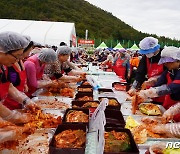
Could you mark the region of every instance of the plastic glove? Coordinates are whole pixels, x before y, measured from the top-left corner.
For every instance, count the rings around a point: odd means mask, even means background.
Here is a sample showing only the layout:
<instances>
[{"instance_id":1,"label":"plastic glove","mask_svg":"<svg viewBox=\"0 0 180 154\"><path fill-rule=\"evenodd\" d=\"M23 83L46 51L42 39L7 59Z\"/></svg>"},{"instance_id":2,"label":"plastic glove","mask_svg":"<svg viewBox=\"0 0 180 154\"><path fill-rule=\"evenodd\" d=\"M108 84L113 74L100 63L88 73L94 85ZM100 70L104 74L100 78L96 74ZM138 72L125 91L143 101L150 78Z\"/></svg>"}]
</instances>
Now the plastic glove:
<instances>
[{"instance_id":1,"label":"plastic glove","mask_svg":"<svg viewBox=\"0 0 180 154\"><path fill-rule=\"evenodd\" d=\"M25 93L24 93L20 91L15 87L11 84L10 85L8 93L9 97L14 100L22 104L25 98L26 100L27 96Z\"/></svg>"},{"instance_id":2,"label":"plastic glove","mask_svg":"<svg viewBox=\"0 0 180 154\"><path fill-rule=\"evenodd\" d=\"M34 130L28 127L24 127L12 126L8 126L4 128L0 128L0 143L2 143L8 141L17 140L22 139L34 131Z\"/></svg>"},{"instance_id":3,"label":"plastic glove","mask_svg":"<svg viewBox=\"0 0 180 154\"><path fill-rule=\"evenodd\" d=\"M151 98L158 97L157 90L154 88L149 88L151 89L143 90L139 91L138 96L145 100L149 98Z\"/></svg>"},{"instance_id":4,"label":"plastic glove","mask_svg":"<svg viewBox=\"0 0 180 154\"><path fill-rule=\"evenodd\" d=\"M142 89L146 89L150 87L154 86L155 82L156 83L159 76L154 76L156 77L152 77L150 78L142 84Z\"/></svg>"},{"instance_id":5,"label":"plastic glove","mask_svg":"<svg viewBox=\"0 0 180 154\"><path fill-rule=\"evenodd\" d=\"M35 111L40 110L40 108L36 103L35 105L35 101L34 103L31 99L27 99L24 105L25 107L26 108L33 112L37 112Z\"/></svg>"},{"instance_id":6,"label":"plastic glove","mask_svg":"<svg viewBox=\"0 0 180 154\"><path fill-rule=\"evenodd\" d=\"M24 92L27 93L29 88L28 87L26 83L24 86Z\"/></svg>"},{"instance_id":7,"label":"plastic glove","mask_svg":"<svg viewBox=\"0 0 180 154\"><path fill-rule=\"evenodd\" d=\"M132 86L128 92L127 92L130 96L134 96L136 93L136 89L133 87Z\"/></svg>"},{"instance_id":8,"label":"plastic glove","mask_svg":"<svg viewBox=\"0 0 180 154\"><path fill-rule=\"evenodd\" d=\"M161 124L159 125L153 126L151 130L153 132L159 134L165 134L167 131L165 127L165 124Z\"/></svg>"},{"instance_id":9,"label":"plastic glove","mask_svg":"<svg viewBox=\"0 0 180 154\"><path fill-rule=\"evenodd\" d=\"M23 124L21 123L26 123L30 121L31 121L31 115L27 113L23 113L23 114L14 110L13 110L9 116L8 114L8 116L3 118L3 119L16 124L21 124L19 123Z\"/></svg>"},{"instance_id":10,"label":"plastic glove","mask_svg":"<svg viewBox=\"0 0 180 154\"><path fill-rule=\"evenodd\" d=\"M48 76L47 74L43 74L42 79L45 80L51 80Z\"/></svg>"},{"instance_id":11,"label":"plastic glove","mask_svg":"<svg viewBox=\"0 0 180 154\"><path fill-rule=\"evenodd\" d=\"M38 87L37 88L49 87L50 86L54 83L53 82L52 80L38 80L37 84L38 82Z\"/></svg>"},{"instance_id":12,"label":"plastic glove","mask_svg":"<svg viewBox=\"0 0 180 154\"><path fill-rule=\"evenodd\" d=\"M164 123L166 123L173 119L174 115L178 114L180 111L180 102L178 102L178 103L171 107L167 110L165 111L162 117L163 124Z\"/></svg>"},{"instance_id":13,"label":"plastic glove","mask_svg":"<svg viewBox=\"0 0 180 154\"><path fill-rule=\"evenodd\" d=\"M175 136L180 137L180 130L179 132L180 128L180 123L172 123L168 124L163 124L157 125L153 127L152 127L151 131L155 133L162 134L166 134L168 136L172 136L170 137Z\"/></svg>"},{"instance_id":14,"label":"plastic glove","mask_svg":"<svg viewBox=\"0 0 180 154\"><path fill-rule=\"evenodd\" d=\"M16 138L16 134L14 130L10 130L4 129L1 128L0 131L0 143L1 143L12 140L18 140Z\"/></svg>"}]
</instances>

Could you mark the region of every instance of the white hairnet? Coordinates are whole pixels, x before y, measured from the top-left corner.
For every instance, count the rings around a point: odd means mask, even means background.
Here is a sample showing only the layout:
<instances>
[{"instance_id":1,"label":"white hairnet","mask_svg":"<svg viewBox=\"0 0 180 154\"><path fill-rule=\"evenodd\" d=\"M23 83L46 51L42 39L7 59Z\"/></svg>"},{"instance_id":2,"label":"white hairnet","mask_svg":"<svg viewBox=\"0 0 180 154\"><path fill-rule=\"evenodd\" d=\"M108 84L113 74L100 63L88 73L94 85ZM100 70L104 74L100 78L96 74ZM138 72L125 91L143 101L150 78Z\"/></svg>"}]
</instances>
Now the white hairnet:
<instances>
[{"instance_id":1,"label":"white hairnet","mask_svg":"<svg viewBox=\"0 0 180 154\"><path fill-rule=\"evenodd\" d=\"M146 50L151 49L158 45L158 39L157 39L153 37L145 37L144 39L140 41L139 46L141 49Z\"/></svg>"},{"instance_id":2,"label":"white hairnet","mask_svg":"<svg viewBox=\"0 0 180 154\"><path fill-rule=\"evenodd\" d=\"M72 52L75 52L73 53L78 54L78 49L75 47L71 47Z\"/></svg>"},{"instance_id":3,"label":"white hairnet","mask_svg":"<svg viewBox=\"0 0 180 154\"><path fill-rule=\"evenodd\" d=\"M113 56L111 54L107 56L107 60L113 61Z\"/></svg>"},{"instance_id":4,"label":"white hairnet","mask_svg":"<svg viewBox=\"0 0 180 154\"><path fill-rule=\"evenodd\" d=\"M0 33L0 52L2 52L6 53L13 50L17 50L26 48L29 45L30 41L31 40L29 40L20 34L18 33L7 31L9 32L4 32Z\"/></svg>"},{"instance_id":5,"label":"white hairnet","mask_svg":"<svg viewBox=\"0 0 180 154\"><path fill-rule=\"evenodd\" d=\"M43 62L50 63L52 63L56 61L57 59L57 58L56 54L54 50L50 48L45 48L41 49L41 51L38 56L38 59Z\"/></svg>"},{"instance_id":6,"label":"white hairnet","mask_svg":"<svg viewBox=\"0 0 180 154\"><path fill-rule=\"evenodd\" d=\"M176 60L180 60L180 49L176 47L170 46L169 47L165 47L161 52L161 57L168 57L172 58Z\"/></svg>"},{"instance_id":7,"label":"white hairnet","mask_svg":"<svg viewBox=\"0 0 180 154\"><path fill-rule=\"evenodd\" d=\"M64 55L70 55L71 51L72 51L70 47L66 46L60 46L59 48L58 46L57 52L56 50L57 56L61 54Z\"/></svg>"},{"instance_id":8,"label":"white hairnet","mask_svg":"<svg viewBox=\"0 0 180 154\"><path fill-rule=\"evenodd\" d=\"M31 37L27 35L22 35L30 42L31 41Z\"/></svg>"},{"instance_id":9,"label":"white hairnet","mask_svg":"<svg viewBox=\"0 0 180 154\"><path fill-rule=\"evenodd\" d=\"M158 43L158 39L157 39L153 37L148 37L144 38L144 39L140 41L139 46L140 48L139 53L144 54L148 54L156 52L158 49L159 51L160 45Z\"/></svg>"}]
</instances>

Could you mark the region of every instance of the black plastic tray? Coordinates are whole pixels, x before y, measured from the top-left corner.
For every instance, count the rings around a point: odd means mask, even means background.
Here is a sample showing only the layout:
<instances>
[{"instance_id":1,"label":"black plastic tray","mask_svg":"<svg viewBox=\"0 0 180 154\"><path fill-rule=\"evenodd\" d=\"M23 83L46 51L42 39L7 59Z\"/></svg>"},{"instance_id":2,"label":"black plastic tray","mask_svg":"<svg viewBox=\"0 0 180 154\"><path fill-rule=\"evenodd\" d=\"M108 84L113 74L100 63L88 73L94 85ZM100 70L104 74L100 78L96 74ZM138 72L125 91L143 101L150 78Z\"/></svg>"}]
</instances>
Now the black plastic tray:
<instances>
[{"instance_id":1,"label":"black plastic tray","mask_svg":"<svg viewBox=\"0 0 180 154\"><path fill-rule=\"evenodd\" d=\"M122 87L122 91L128 91L130 88L130 84L126 82L114 82L113 84L112 82L112 87L113 87L117 84L121 85ZM124 87L124 88L123 89L123 87Z\"/></svg>"},{"instance_id":2,"label":"black plastic tray","mask_svg":"<svg viewBox=\"0 0 180 154\"><path fill-rule=\"evenodd\" d=\"M100 88L99 87L98 92L99 94L106 93L106 92L110 93L114 93L112 89Z\"/></svg>"},{"instance_id":3,"label":"black plastic tray","mask_svg":"<svg viewBox=\"0 0 180 154\"><path fill-rule=\"evenodd\" d=\"M77 89L78 93L92 93L93 95L93 87L91 86L87 87L89 86L78 86ZM84 88L82 89L91 88L91 91L79 91L79 88Z\"/></svg>"},{"instance_id":4,"label":"black plastic tray","mask_svg":"<svg viewBox=\"0 0 180 154\"><path fill-rule=\"evenodd\" d=\"M88 102L95 102L99 104L101 103L98 101L72 101L72 107L73 109L74 107L73 106L76 105L78 109L79 108L82 108L83 105Z\"/></svg>"},{"instance_id":5,"label":"black plastic tray","mask_svg":"<svg viewBox=\"0 0 180 154\"><path fill-rule=\"evenodd\" d=\"M137 146L131 133L129 129L120 128L114 127L106 127L105 130L107 132L111 132L109 131L115 130L117 132L126 132L130 139L131 150L130 150L127 152L120 152L116 153L112 152L104 152L104 154L139 154L139 150Z\"/></svg>"},{"instance_id":6,"label":"black plastic tray","mask_svg":"<svg viewBox=\"0 0 180 154\"><path fill-rule=\"evenodd\" d=\"M109 106L109 105L105 107L108 109L120 110L121 109L121 105L117 99L113 97L99 97L98 96L99 102L101 98L114 99L118 102L118 106Z\"/></svg>"},{"instance_id":7,"label":"black plastic tray","mask_svg":"<svg viewBox=\"0 0 180 154\"><path fill-rule=\"evenodd\" d=\"M125 126L125 121L123 116L121 112L121 111L109 109L106 109L105 111L106 123L105 127L120 127L124 128Z\"/></svg>"},{"instance_id":8,"label":"black plastic tray","mask_svg":"<svg viewBox=\"0 0 180 154\"><path fill-rule=\"evenodd\" d=\"M70 108L72 109L67 109L65 112L62 122L63 124L68 123L74 124L78 124L81 123L79 124L83 123L87 125L90 123L88 122L89 123L83 122L66 122L66 117L68 112L72 110L81 111L82 111L88 115L89 116L90 116L89 109L77 108Z\"/></svg>"},{"instance_id":9,"label":"black plastic tray","mask_svg":"<svg viewBox=\"0 0 180 154\"><path fill-rule=\"evenodd\" d=\"M99 104L101 103L98 101L72 101L72 108L82 108L83 105L88 102L95 102ZM88 108L90 113L90 118L91 116L95 110L97 108L95 107L90 107ZM78 107L73 107L75 105Z\"/></svg>"},{"instance_id":10,"label":"black plastic tray","mask_svg":"<svg viewBox=\"0 0 180 154\"><path fill-rule=\"evenodd\" d=\"M49 147L49 154L85 154L85 152L86 142L82 148L56 148L54 145L55 139L55 135L59 134L60 133L65 130L72 129L70 130L75 130L80 129L86 132L87 132L87 126L84 124L61 124L63 125L59 125L56 130L54 135L50 142Z\"/></svg>"},{"instance_id":11,"label":"black plastic tray","mask_svg":"<svg viewBox=\"0 0 180 154\"><path fill-rule=\"evenodd\" d=\"M81 98L85 96L92 97L93 99L93 93L90 93L78 92L75 97L75 100L79 101L77 100L80 98Z\"/></svg>"},{"instance_id":12,"label":"black plastic tray","mask_svg":"<svg viewBox=\"0 0 180 154\"><path fill-rule=\"evenodd\" d=\"M93 87L89 84L90 85L84 85L82 84L88 80L83 80L80 86L83 87Z\"/></svg>"}]
</instances>

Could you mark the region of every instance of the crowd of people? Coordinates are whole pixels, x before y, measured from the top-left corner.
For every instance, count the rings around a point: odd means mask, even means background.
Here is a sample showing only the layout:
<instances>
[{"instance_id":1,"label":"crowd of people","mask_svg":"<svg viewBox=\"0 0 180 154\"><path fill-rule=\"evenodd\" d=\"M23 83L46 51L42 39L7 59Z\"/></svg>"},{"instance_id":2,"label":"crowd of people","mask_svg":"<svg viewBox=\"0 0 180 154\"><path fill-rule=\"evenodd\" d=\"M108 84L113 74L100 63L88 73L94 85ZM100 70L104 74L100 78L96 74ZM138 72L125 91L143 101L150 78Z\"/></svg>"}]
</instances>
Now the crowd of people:
<instances>
[{"instance_id":1,"label":"crowd of people","mask_svg":"<svg viewBox=\"0 0 180 154\"><path fill-rule=\"evenodd\" d=\"M153 128L153 131L157 133L171 133L180 136L180 89L180 49L175 47L168 47L161 49L157 39L152 37L147 37L140 41L139 45L140 49L139 51L130 51L126 49L122 49L114 51L110 51L106 49L94 51L93 55L87 54L85 50L80 50L76 48L71 48L64 43L61 42L59 47L51 46L53 47L45 47L35 43L28 37L12 32L4 32L0 34L0 94L0 124L7 122L10 122L15 124L20 123L26 123L31 120L29 115L18 112L16 109L20 109L24 108L35 111L41 108L32 101L32 94L39 88L48 87L57 84L57 79L59 83L70 82L80 82L86 74L85 72L78 68L77 63L84 64L87 62L95 63L106 71L113 71L123 80L133 85L128 92L129 96L137 95L140 104L141 103L148 98L152 98L154 103L162 104L167 111L163 114L164 121L168 122L173 119L177 122L172 124L157 125L157 127ZM13 130L9 129L7 133L4 128L0 128L0 143L13 139L18 137L18 130Z\"/></svg>"}]
</instances>

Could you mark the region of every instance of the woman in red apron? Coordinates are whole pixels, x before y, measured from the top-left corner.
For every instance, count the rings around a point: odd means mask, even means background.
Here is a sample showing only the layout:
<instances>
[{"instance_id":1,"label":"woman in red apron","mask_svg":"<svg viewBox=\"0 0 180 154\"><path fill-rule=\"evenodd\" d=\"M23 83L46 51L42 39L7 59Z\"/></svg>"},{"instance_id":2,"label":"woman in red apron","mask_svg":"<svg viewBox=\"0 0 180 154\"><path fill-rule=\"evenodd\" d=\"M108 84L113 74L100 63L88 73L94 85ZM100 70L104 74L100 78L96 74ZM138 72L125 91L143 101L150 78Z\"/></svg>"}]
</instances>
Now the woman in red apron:
<instances>
[{"instance_id":1,"label":"woman in red apron","mask_svg":"<svg viewBox=\"0 0 180 154\"><path fill-rule=\"evenodd\" d=\"M104 61L104 63L103 61L101 65L106 66L106 71L108 72L112 72L112 67L113 69L112 63L113 65L113 58L112 54L110 54L107 56L107 60Z\"/></svg>"},{"instance_id":2,"label":"woman in red apron","mask_svg":"<svg viewBox=\"0 0 180 154\"><path fill-rule=\"evenodd\" d=\"M27 94L30 98L33 92L34 93L37 89L38 88L46 87L54 83L50 80L42 80L42 77L44 73L45 66L46 64L50 64L55 62L57 58L56 59L56 54L54 50L52 49L47 48L43 48L39 54L36 54L28 58L24 63L25 68L27 77L27 84L29 89Z\"/></svg>"},{"instance_id":3,"label":"woman in red apron","mask_svg":"<svg viewBox=\"0 0 180 154\"><path fill-rule=\"evenodd\" d=\"M0 116L4 119L15 123L22 122L20 123L25 122L31 120L25 115L21 114L18 112L13 112L11 111L3 105L1 103L6 99L7 95L11 96L11 97L20 102L23 103L24 99L28 98L26 97L28 96L23 95L8 81L7 74L7 67L5 66L11 66L21 58L24 48L28 47L29 41L26 39L21 35L17 33L11 32L2 32L4 33L0 33L0 79L0 102L1 100L0 107Z\"/></svg>"},{"instance_id":4,"label":"woman in red apron","mask_svg":"<svg viewBox=\"0 0 180 154\"><path fill-rule=\"evenodd\" d=\"M146 90L142 90L139 92L139 96L143 99L156 97L159 96L165 96L164 102L163 103L163 107L164 105L165 109L168 109L173 105L180 101L180 59L180 49L175 47L166 47L166 48L162 50L161 55L162 56L159 62L159 64L164 64L166 68L168 69L164 71L158 80L154 87ZM174 120L179 121L180 121L180 114L179 114L174 117Z\"/></svg>"},{"instance_id":5,"label":"woman in red apron","mask_svg":"<svg viewBox=\"0 0 180 154\"><path fill-rule=\"evenodd\" d=\"M26 82L26 73L24 68L22 64L23 64L22 61L18 61L20 62L13 64L13 66L8 69L9 78L11 82L19 91L24 92L24 90ZM22 108L22 104L19 104L21 103L15 101L9 97L7 97L3 103L5 106L12 110L16 109L20 109ZM14 74L16 73L17 75L16 80L13 82L11 78L12 74L12 70ZM20 83L17 83L18 82Z\"/></svg>"},{"instance_id":6,"label":"woman in red apron","mask_svg":"<svg viewBox=\"0 0 180 154\"><path fill-rule=\"evenodd\" d=\"M134 95L136 91L136 90L141 88L146 89L152 87L155 82L156 82L158 77L160 76L163 71L163 65L158 65L158 63L161 57L160 46L157 39L152 37L147 37L142 40L141 40L139 45L140 49L139 53L143 55L136 72L135 80L133 83L131 89L127 92L131 95Z\"/></svg>"},{"instance_id":7,"label":"woman in red apron","mask_svg":"<svg viewBox=\"0 0 180 154\"><path fill-rule=\"evenodd\" d=\"M32 40L29 44L24 50L23 54L21 58L22 60L18 60L20 61L18 62L17 62L10 67L8 67L8 78L9 80L13 85L14 86L20 91L22 92L26 92L28 91L27 86L27 79L25 70L24 65L22 59L23 61L23 59L27 57L32 49L33 49L33 43ZM12 99L8 96L3 103L5 106L12 110L17 109L21 109L23 105L18 102Z\"/></svg>"},{"instance_id":8,"label":"woman in red apron","mask_svg":"<svg viewBox=\"0 0 180 154\"><path fill-rule=\"evenodd\" d=\"M113 69L116 74L117 75L124 80L129 79L130 77L130 65L129 61L125 55L126 51L125 49L121 49L120 51L119 49L120 55L120 57L118 57L114 64Z\"/></svg>"}]
</instances>

